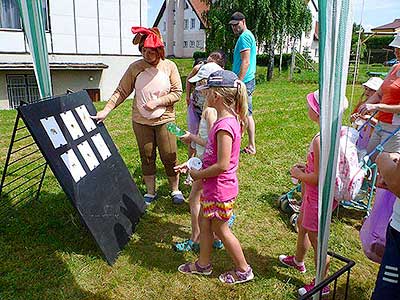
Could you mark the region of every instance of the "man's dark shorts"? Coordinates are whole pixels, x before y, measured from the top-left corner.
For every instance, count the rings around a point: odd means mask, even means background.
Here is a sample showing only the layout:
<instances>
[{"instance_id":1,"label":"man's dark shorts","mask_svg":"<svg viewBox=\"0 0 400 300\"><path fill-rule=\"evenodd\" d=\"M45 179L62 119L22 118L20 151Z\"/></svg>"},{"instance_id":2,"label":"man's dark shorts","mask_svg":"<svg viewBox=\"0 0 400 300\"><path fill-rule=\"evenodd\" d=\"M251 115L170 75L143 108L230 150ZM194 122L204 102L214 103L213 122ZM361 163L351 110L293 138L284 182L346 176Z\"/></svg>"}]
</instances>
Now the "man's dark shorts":
<instances>
[{"instance_id":1,"label":"man's dark shorts","mask_svg":"<svg viewBox=\"0 0 400 300\"><path fill-rule=\"evenodd\" d=\"M385 250L384 254L378 274L374 291L372 295L372 300L400 299L400 286L399 281L400 271L399 273L400 265L400 233L389 225L387 229Z\"/></svg>"}]
</instances>

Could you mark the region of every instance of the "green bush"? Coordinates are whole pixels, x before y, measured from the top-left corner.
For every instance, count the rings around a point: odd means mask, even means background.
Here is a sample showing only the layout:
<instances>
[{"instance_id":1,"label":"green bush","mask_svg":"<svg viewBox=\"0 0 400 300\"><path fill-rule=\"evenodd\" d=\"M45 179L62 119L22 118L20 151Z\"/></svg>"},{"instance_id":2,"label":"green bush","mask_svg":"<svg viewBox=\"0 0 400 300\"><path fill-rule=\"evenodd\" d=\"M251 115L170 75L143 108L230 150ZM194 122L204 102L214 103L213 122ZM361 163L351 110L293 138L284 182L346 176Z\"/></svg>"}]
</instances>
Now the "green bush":
<instances>
[{"instance_id":1,"label":"green bush","mask_svg":"<svg viewBox=\"0 0 400 300\"><path fill-rule=\"evenodd\" d=\"M204 51L195 51L193 54L193 59L197 60L195 59L207 58L207 53Z\"/></svg>"},{"instance_id":2,"label":"green bush","mask_svg":"<svg viewBox=\"0 0 400 300\"><path fill-rule=\"evenodd\" d=\"M267 54L259 54L256 59L258 67L259 66L267 66L268 64L269 59L269 55ZM291 58L291 54L283 54L282 59L282 67L283 69L287 69L290 65ZM274 60L274 65L275 67L279 67L280 57L280 55L275 55Z\"/></svg>"}]
</instances>

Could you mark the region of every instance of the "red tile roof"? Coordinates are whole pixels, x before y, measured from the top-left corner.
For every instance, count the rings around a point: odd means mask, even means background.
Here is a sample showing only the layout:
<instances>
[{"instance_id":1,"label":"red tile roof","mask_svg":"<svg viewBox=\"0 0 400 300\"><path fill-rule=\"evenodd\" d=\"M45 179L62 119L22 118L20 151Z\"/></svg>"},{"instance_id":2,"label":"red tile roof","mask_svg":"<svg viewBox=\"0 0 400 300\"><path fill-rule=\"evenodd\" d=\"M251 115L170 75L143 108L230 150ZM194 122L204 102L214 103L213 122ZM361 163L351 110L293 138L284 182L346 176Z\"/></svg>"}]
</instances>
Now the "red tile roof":
<instances>
[{"instance_id":1,"label":"red tile roof","mask_svg":"<svg viewBox=\"0 0 400 300\"><path fill-rule=\"evenodd\" d=\"M209 8L207 4L204 0L191 0L187 1L189 2L199 19L202 24L203 27L206 28L207 22L207 21L205 18L205 12L207 12Z\"/></svg>"},{"instance_id":2,"label":"red tile roof","mask_svg":"<svg viewBox=\"0 0 400 300\"><path fill-rule=\"evenodd\" d=\"M394 32L395 31L400 29L400 19L396 19L392 22L375 28L370 29L373 31L379 31L383 30L386 31L390 30Z\"/></svg>"},{"instance_id":3,"label":"red tile roof","mask_svg":"<svg viewBox=\"0 0 400 300\"><path fill-rule=\"evenodd\" d=\"M187 0L191 6L200 21L201 25L201 28L206 28L207 22L204 16L206 11L208 11L208 7L207 3L203 0ZM166 1L164 1L157 16L153 26L156 27L158 26L162 16L163 15L166 8Z\"/></svg>"}]
</instances>

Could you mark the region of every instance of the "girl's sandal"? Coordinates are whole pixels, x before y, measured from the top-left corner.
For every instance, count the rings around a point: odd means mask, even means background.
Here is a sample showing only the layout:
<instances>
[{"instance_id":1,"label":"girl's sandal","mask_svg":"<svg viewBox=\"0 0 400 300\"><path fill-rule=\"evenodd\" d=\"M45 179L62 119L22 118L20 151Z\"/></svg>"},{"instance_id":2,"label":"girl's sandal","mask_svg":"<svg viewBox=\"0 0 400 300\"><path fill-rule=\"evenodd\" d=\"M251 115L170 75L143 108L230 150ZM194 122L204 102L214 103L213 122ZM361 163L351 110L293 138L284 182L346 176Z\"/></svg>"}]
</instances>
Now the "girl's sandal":
<instances>
[{"instance_id":1,"label":"girl's sandal","mask_svg":"<svg viewBox=\"0 0 400 300\"><path fill-rule=\"evenodd\" d=\"M219 276L219 280L224 283L229 284L237 284L246 282L251 280L255 277L254 276L252 269L249 265L247 269L244 273L238 270L229 271L224 273Z\"/></svg>"},{"instance_id":2,"label":"girl's sandal","mask_svg":"<svg viewBox=\"0 0 400 300\"><path fill-rule=\"evenodd\" d=\"M209 265L203 267L198 264L198 261L194 262L195 263L190 262L183 264L178 267L178 271L184 274L192 274L207 275L211 275L212 271L212 266L211 264L207 264Z\"/></svg>"}]
</instances>

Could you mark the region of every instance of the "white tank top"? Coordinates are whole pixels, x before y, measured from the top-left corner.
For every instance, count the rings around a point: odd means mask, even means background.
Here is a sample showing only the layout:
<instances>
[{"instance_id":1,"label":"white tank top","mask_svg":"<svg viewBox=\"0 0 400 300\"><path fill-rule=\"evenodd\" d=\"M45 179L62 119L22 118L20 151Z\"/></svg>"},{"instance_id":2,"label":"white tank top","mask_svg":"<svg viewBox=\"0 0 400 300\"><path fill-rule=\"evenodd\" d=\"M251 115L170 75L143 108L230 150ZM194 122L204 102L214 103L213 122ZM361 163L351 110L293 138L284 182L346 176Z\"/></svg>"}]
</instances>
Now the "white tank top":
<instances>
[{"instance_id":1,"label":"white tank top","mask_svg":"<svg viewBox=\"0 0 400 300\"><path fill-rule=\"evenodd\" d=\"M208 140L208 132L207 123L206 119L202 117L199 124L198 134L200 138L205 139L203 140ZM196 156L202 159L204 153L205 147L202 146L198 144L196 144Z\"/></svg>"},{"instance_id":2,"label":"white tank top","mask_svg":"<svg viewBox=\"0 0 400 300\"><path fill-rule=\"evenodd\" d=\"M390 222L391 227L393 227L396 231L400 232L400 199L398 198L397 198L395 203L393 207L393 211L391 223Z\"/></svg>"}]
</instances>

